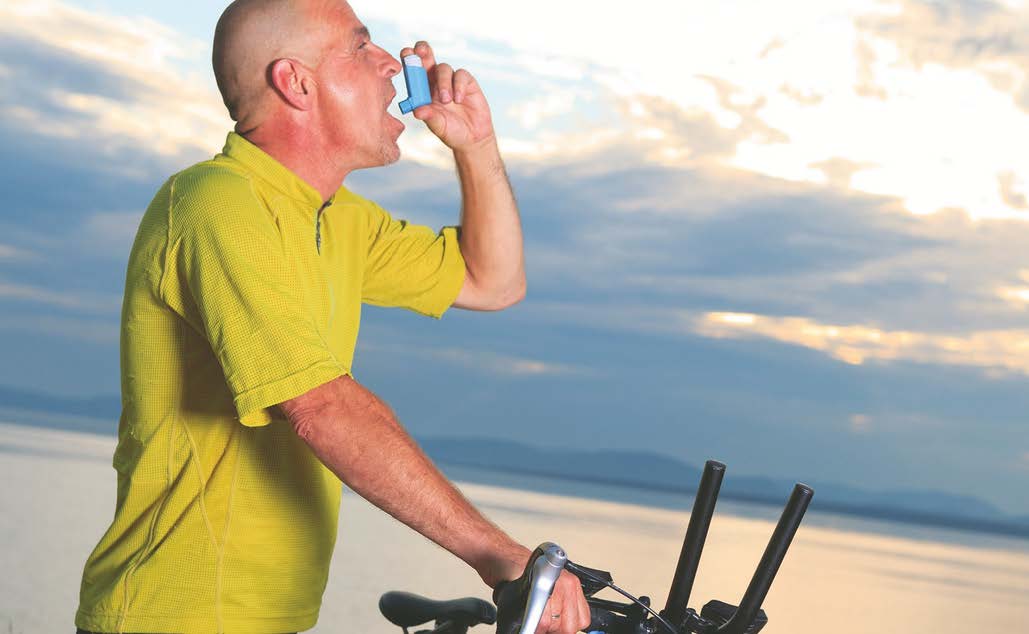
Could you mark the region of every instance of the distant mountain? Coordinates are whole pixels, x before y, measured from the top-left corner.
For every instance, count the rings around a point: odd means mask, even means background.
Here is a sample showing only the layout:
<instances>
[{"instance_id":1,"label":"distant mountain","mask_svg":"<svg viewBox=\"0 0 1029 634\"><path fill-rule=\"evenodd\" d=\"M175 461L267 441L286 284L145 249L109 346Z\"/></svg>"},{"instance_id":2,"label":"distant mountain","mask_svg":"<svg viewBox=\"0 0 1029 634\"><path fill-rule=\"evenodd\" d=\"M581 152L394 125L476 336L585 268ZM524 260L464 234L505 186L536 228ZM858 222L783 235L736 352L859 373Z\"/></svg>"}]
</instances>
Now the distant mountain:
<instances>
[{"instance_id":1,"label":"distant mountain","mask_svg":"<svg viewBox=\"0 0 1029 634\"><path fill-rule=\"evenodd\" d=\"M120 397L115 395L97 396L81 398L69 398L22 390L4 386L0 386L0 407L66 414L97 418L116 419L120 416L121 404Z\"/></svg>"},{"instance_id":2,"label":"distant mountain","mask_svg":"<svg viewBox=\"0 0 1029 634\"><path fill-rule=\"evenodd\" d=\"M483 438L425 437L418 440L426 452L437 462L486 470L538 476L603 485L616 485L663 492L694 494L701 474L700 467L652 452L621 450L551 450L511 441ZM987 532L1029 538L1029 516L1009 516L991 504L975 497L928 490L869 491L832 482L807 482L816 490L811 509L858 516ZM120 398L116 396L81 398L60 397L0 386L0 418L35 426L105 434L115 434L121 410ZM752 476L728 475L722 485L721 498L782 507L794 483L786 480Z\"/></svg>"},{"instance_id":3,"label":"distant mountain","mask_svg":"<svg viewBox=\"0 0 1029 634\"><path fill-rule=\"evenodd\" d=\"M63 397L0 386L0 416L11 421L37 426L95 433L116 433L121 410L120 396L100 396L81 398L74 398Z\"/></svg>"},{"instance_id":4,"label":"distant mountain","mask_svg":"<svg viewBox=\"0 0 1029 634\"><path fill-rule=\"evenodd\" d=\"M695 494L702 470L698 467L669 457L642 451L605 450L589 451L549 450L515 442L480 438L429 437L418 441L433 459L441 463L584 482L625 486L674 493ZM807 482L816 490L811 509L857 516L978 531L1029 538L1029 518L1009 516L989 503L974 497L927 490L869 491L829 482ZM750 476L726 476L721 489L722 498L782 507L793 486L792 481Z\"/></svg>"}]
</instances>

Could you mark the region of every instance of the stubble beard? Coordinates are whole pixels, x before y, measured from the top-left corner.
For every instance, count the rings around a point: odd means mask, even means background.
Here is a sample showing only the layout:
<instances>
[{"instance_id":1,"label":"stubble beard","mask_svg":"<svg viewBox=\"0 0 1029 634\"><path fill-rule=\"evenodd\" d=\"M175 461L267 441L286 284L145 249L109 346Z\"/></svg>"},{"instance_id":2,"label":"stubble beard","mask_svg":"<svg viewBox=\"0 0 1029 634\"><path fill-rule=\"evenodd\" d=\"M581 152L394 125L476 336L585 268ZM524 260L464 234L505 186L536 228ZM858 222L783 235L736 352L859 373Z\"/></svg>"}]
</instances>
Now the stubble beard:
<instances>
[{"instance_id":1,"label":"stubble beard","mask_svg":"<svg viewBox=\"0 0 1029 634\"><path fill-rule=\"evenodd\" d=\"M389 165L398 161L401 154L399 147L396 141L385 141L380 147L380 161L382 166Z\"/></svg>"}]
</instances>

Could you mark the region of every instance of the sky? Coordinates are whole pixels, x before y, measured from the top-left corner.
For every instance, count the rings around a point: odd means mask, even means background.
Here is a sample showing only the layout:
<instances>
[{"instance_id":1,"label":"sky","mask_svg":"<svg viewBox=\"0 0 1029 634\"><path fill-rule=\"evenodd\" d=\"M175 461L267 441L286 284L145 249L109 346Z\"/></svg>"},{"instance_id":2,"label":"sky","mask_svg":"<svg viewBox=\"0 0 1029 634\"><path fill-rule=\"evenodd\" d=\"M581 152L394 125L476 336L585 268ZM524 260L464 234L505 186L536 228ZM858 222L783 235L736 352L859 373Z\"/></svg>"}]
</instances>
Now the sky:
<instances>
[{"instance_id":1,"label":"sky","mask_svg":"<svg viewBox=\"0 0 1029 634\"><path fill-rule=\"evenodd\" d=\"M526 301L497 315L451 311L439 322L400 312L366 307L354 375L389 401L414 434L494 437L553 447L647 449L698 464L717 457L734 472L876 488L947 491L976 495L1011 513L1029 514L1029 255L1029 4L1022 2L676 2L641 0L617 9L579 1L498 3L354 2L377 43L394 52L425 38L441 60L472 71L487 94L525 227L529 290ZM167 176L220 150L231 125L210 74L210 41L222 3L186 0L174 3L7 0L0 16L0 385L67 397L118 394L118 318L129 250L142 210ZM456 222L460 199L449 153L420 123L407 116L400 163L350 175L345 184L411 221L437 226Z\"/></svg>"}]
</instances>

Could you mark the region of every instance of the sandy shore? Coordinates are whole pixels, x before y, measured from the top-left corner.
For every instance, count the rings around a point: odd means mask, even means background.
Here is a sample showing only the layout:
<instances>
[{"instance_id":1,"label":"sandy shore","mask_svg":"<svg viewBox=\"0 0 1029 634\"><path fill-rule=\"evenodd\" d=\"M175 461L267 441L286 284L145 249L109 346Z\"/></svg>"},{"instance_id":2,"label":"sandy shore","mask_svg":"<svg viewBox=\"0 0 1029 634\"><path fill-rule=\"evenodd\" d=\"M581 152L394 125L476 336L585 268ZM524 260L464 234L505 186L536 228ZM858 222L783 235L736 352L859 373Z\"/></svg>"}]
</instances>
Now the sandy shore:
<instances>
[{"instance_id":1,"label":"sandy shore","mask_svg":"<svg viewBox=\"0 0 1029 634\"><path fill-rule=\"evenodd\" d=\"M992 631L1017 632L1029 621L1029 548L1014 541L979 547L805 525L797 539L765 605L771 619L768 634L821 634L829 622L835 634ZM0 529L4 575L0 576L0 634L71 634L82 564L114 513L114 473L110 465L113 438L0 424L0 479L2 483ZM662 606L689 515L683 512L465 483L459 483L467 496L495 521L527 545L549 540L563 544L575 561L612 571L617 583L628 590L650 595ZM398 632L378 614L377 599L384 590L401 589L437 598L490 595L471 569L350 492L344 495L340 535L317 633ZM714 596L734 603L741 594L773 528L770 521L716 514L692 603L697 606ZM483 626L471 632L490 632Z\"/></svg>"}]
</instances>

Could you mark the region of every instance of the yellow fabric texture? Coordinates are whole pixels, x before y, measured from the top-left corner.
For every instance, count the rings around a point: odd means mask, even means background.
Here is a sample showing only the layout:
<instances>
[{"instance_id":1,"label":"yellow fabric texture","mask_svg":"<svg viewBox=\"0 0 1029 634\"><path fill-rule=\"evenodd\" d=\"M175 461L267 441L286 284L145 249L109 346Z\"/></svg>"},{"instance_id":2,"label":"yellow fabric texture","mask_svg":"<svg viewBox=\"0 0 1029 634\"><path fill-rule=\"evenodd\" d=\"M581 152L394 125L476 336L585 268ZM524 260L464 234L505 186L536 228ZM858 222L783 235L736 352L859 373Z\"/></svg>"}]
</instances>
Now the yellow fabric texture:
<instances>
[{"instance_id":1,"label":"yellow fabric texture","mask_svg":"<svg viewBox=\"0 0 1029 634\"><path fill-rule=\"evenodd\" d=\"M437 232L396 220L377 205L341 187L324 207L317 191L244 138L231 132L222 153L169 178L143 216L129 259L122 313L121 344L122 413L113 465L118 475L114 521L85 563L75 626L94 632L276 633L306 630L316 623L336 537L341 484L296 434L275 405L351 371L362 302L402 307L439 318L459 293L465 272L454 227Z\"/></svg>"}]
</instances>

